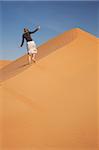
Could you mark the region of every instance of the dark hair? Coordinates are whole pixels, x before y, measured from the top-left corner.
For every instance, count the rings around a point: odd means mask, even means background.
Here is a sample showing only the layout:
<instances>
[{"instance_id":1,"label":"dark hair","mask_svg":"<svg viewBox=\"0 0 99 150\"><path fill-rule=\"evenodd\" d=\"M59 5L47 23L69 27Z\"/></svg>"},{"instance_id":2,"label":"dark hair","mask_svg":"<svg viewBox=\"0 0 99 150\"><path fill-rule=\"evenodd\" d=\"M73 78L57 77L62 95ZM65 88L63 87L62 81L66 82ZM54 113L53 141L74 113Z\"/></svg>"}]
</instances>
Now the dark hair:
<instances>
[{"instance_id":1,"label":"dark hair","mask_svg":"<svg viewBox=\"0 0 99 150\"><path fill-rule=\"evenodd\" d=\"M24 33L30 32L29 31L29 29L28 28L24 28Z\"/></svg>"}]
</instances>

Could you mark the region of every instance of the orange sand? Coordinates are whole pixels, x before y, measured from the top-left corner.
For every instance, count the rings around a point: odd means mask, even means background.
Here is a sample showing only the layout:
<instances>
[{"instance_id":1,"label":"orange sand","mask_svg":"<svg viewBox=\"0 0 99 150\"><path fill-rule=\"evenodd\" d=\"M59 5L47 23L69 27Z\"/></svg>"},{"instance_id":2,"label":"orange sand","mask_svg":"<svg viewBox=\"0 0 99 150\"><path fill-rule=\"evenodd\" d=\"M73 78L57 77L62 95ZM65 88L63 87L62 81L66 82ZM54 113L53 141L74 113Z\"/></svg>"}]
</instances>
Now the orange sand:
<instances>
[{"instance_id":1,"label":"orange sand","mask_svg":"<svg viewBox=\"0 0 99 150\"><path fill-rule=\"evenodd\" d=\"M26 65L27 61L26 56L24 56L6 66L0 70L1 73L0 78L2 81L0 84L0 97L2 97L0 100L0 111L1 127L0 125L1 141L0 150L98 150L98 139L99 137L97 100L97 84L98 78L97 74L98 54L98 41L95 37L90 34L79 29L74 29L64 33L42 45L39 47L39 51L37 59L37 63L30 66Z\"/></svg>"},{"instance_id":2,"label":"orange sand","mask_svg":"<svg viewBox=\"0 0 99 150\"><path fill-rule=\"evenodd\" d=\"M11 63L11 61L3 60L1 61L0 62L0 69L7 65Z\"/></svg>"}]
</instances>

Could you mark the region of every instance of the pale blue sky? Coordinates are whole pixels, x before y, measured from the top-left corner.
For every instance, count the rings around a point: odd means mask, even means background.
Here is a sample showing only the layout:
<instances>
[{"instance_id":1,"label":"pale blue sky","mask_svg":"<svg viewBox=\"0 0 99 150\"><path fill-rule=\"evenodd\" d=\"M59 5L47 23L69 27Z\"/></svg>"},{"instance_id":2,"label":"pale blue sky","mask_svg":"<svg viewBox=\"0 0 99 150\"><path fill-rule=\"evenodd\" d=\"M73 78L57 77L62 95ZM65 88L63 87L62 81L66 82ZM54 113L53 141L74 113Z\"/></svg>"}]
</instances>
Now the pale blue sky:
<instances>
[{"instance_id":1,"label":"pale blue sky","mask_svg":"<svg viewBox=\"0 0 99 150\"><path fill-rule=\"evenodd\" d=\"M41 27L40 31L39 31L33 35L33 39L36 41L37 45L39 45L45 42L49 39L62 33L67 30L78 27L82 28L98 37L99 37L99 28L98 30L99 22L98 18L99 12L99 2L94 1L92 2L83 2L85 1L80 2L74 1L76 2L68 2L62 1L56 2L46 1L48 2L28 1L25 2L21 1L13 1L15 2L7 1L2 1L4 2L0 2L0 21L1 19L0 28L0 59L15 59L25 54L26 52L26 46L25 42L23 48L18 48L21 42L21 38L23 30L24 27L28 27L32 31L36 25L40 25Z\"/></svg>"}]
</instances>

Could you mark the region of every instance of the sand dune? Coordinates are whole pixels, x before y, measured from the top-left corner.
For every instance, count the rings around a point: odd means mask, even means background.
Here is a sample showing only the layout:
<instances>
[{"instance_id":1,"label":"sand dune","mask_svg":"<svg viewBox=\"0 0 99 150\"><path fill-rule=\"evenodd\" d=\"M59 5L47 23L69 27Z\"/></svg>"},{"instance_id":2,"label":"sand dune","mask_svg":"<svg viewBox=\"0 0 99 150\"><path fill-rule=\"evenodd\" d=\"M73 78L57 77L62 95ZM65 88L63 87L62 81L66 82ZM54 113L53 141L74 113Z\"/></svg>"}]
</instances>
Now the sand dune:
<instances>
[{"instance_id":1,"label":"sand dune","mask_svg":"<svg viewBox=\"0 0 99 150\"><path fill-rule=\"evenodd\" d=\"M2 69L3 73L1 75L2 83L1 81L0 92L2 99L0 101L1 105L0 114L1 121L2 123L0 127L1 129L1 149L12 150L98 150L98 136L99 138L98 129L98 120L97 97L97 82L98 78L97 74L98 52L98 48L97 39L93 36L79 29L74 29L64 33L42 45L39 48L39 52L38 59L37 63L30 66L24 66L26 62L26 55L9 64Z\"/></svg>"},{"instance_id":2,"label":"sand dune","mask_svg":"<svg viewBox=\"0 0 99 150\"><path fill-rule=\"evenodd\" d=\"M99 38L98 41L97 40L98 44L97 48L98 46L98 50L97 61L98 59L97 64L98 62L97 66L98 70L97 68L97 84L98 82L97 87L97 94L98 92L97 96L98 102L97 101L98 108L97 106L98 112L98 142L99 140ZM98 148L99 146L99 141L98 143Z\"/></svg>"},{"instance_id":3,"label":"sand dune","mask_svg":"<svg viewBox=\"0 0 99 150\"><path fill-rule=\"evenodd\" d=\"M9 61L5 60L1 60L0 63L0 69L7 65L11 63L11 61L7 60Z\"/></svg>"},{"instance_id":4,"label":"sand dune","mask_svg":"<svg viewBox=\"0 0 99 150\"><path fill-rule=\"evenodd\" d=\"M37 60L38 60L48 55L54 51L58 49L63 46L68 44L77 38L78 32L77 30L79 29L74 29L72 30L71 30L60 35L50 40L44 44L39 47L38 48L38 53ZM0 80L5 80L16 75L17 74L18 74L23 71L23 70L28 68L27 56L26 55L22 57L11 63L10 65L6 66L0 70Z\"/></svg>"}]
</instances>

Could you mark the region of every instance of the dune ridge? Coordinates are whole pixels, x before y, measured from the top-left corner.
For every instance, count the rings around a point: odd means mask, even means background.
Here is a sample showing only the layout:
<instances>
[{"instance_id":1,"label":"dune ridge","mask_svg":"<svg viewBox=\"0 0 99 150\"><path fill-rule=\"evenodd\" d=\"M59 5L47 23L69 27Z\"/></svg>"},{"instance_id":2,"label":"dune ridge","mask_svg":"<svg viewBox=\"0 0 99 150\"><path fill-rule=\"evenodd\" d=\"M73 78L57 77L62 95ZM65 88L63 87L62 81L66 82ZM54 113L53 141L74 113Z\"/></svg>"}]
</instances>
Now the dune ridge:
<instances>
[{"instance_id":1,"label":"dune ridge","mask_svg":"<svg viewBox=\"0 0 99 150\"><path fill-rule=\"evenodd\" d=\"M67 31L60 35L50 40L42 45L38 47L38 50L37 61L42 58L57 50L65 45L66 45L77 39L77 37L81 37L79 38L85 37L89 38L91 40L96 40L96 38L92 35L82 30L77 28L78 29L74 29ZM19 58L6 66L0 69L0 81L2 81L14 76L15 75L16 75L29 67L27 64L28 63L27 60L27 55L26 55Z\"/></svg>"},{"instance_id":2,"label":"dune ridge","mask_svg":"<svg viewBox=\"0 0 99 150\"><path fill-rule=\"evenodd\" d=\"M75 29L65 32L62 34L50 40L42 45L38 47L38 51L37 60L41 59L41 58L46 56L50 54L52 52L65 45L66 44L70 43L71 42L77 37L77 33L76 29ZM20 72L26 68L28 68L27 63L28 63L27 60L27 55L24 56L20 57L22 58L19 58L10 64L11 65L6 66L0 70L0 78L1 76L0 80L5 80L7 76L7 78L9 78Z\"/></svg>"}]
</instances>

